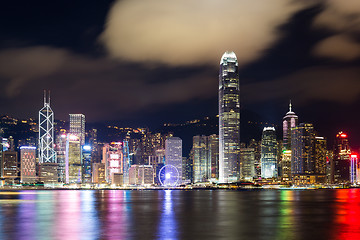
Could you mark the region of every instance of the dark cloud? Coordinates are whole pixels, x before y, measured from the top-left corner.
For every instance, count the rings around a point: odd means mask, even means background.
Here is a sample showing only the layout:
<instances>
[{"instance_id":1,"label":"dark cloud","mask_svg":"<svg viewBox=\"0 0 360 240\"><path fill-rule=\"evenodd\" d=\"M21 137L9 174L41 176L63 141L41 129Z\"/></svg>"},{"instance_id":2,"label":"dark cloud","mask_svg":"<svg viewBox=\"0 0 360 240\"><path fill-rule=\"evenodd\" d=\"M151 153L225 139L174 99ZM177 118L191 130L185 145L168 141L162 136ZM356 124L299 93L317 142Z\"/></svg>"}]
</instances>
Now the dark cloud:
<instances>
[{"instance_id":1,"label":"dark cloud","mask_svg":"<svg viewBox=\"0 0 360 240\"><path fill-rule=\"evenodd\" d=\"M131 65L117 62L107 58L90 58L74 54L62 49L58 49L42 46L32 48L12 49L0 52L0 76L7 80L2 92L10 100L26 94L29 89L34 93L41 94L41 88L54 89L53 93L54 103L59 108L61 113L77 111L86 113L94 120L118 119L127 117L138 112L158 109L164 106L188 101L192 99L209 99L217 89L216 72L202 68L186 71L174 70L173 72L166 68L150 68L137 65ZM57 104L55 99L59 99ZM11 106L17 109L19 107Z\"/></svg>"},{"instance_id":2,"label":"dark cloud","mask_svg":"<svg viewBox=\"0 0 360 240\"><path fill-rule=\"evenodd\" d=\"M232 50L239 54L239 65L255 60L262 56L264 50L282 36L276 31L277 27L287 21L293 13L308 6L309 1L267 0L250 1L246 0L178 0L174 1L162 0L157 1L139 0L122 0L115 3L109 13L105 30L101 36L101 40L107 48L110 55L117 58L138 62L153 62L166 64L174 66L183 65L200 65L204 64L217 65L220 57L225 50Z\"/></svg>"},{"instance_id":3,"label":"dark cloud","mask_svg":"<svg viewBox=\"0 0 360 240\"><path fill-rule=\"evenodd\" d=\"M324 1L324 10L314 19L314 27L318 29L323 29L330 30L332 34L315 45L313 52L315 56L333 58L342 61L346 61L353 60L360 57L360 43L359 38L355 37L360 33L360 1L356 0L349 0L343 1L333 0Z\"/></svg>"},{"instance_id":4,"label":"dark cloud","mask_svg":"<svg viewBox=\"0 0 360 240\"><path fill-rule=\"evenodd\" d=\"M303 105L309 105L313 101L323 101L345 103L350 103L356 100L360 95L360 83L359 85L360 69L357 67L342 67L322 66L320 67L306 68L282 78L259 82L249 83L243 86L242 91L244 98L253 103L282 99L296 99L297 103Z\"/></svg>"}]
</instances>

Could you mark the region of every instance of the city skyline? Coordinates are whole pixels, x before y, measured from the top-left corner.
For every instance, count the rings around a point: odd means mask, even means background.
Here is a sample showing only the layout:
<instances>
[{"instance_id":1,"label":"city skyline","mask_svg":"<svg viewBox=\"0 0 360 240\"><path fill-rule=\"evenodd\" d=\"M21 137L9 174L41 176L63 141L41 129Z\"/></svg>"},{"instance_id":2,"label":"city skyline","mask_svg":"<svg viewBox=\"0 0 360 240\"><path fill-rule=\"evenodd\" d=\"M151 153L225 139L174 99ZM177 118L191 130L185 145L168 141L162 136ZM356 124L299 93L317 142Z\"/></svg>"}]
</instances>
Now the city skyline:
<instances>
[{"instance_id":1,"label":"city skyline","mask_svg":"<svg viewBox=\"0 0 360 240\"><path fill-rule=\"evenodd\" d=\"M280 117L286 111L289 98L293 103L295 111L303 122L312 122L323 135L328 131L331 136L342 130L349 132L360 132L360 128L354 119L359 116L355 110L360 106L358 75L359 58L356 50L359 43L356 39L356 18L349 20L348 15L356 15L360 10L356 1L348 1L340 4L333 0L326 4L322 1L295 1L291 3L280 0L272 4L265 1L259 5L245 1L226 1L240 12L229 15L229 19L221 16L228 14L226 4L214 1L214 5L205 4L201 1L197 3L174 2L175 8L167 3L163 4L164 14L157 16L153 13L161 7L157 3L150 7L146 1L88 1L85 6L80 3L68 4L57 0L49 4L44 1L36 8L26 1L18 1L15 8L12 2L3 3L1 19L4 24L3 33L0 37L0 79L2 86L0 113L22 118L35 117L39 107L40 94L45 89L51 89L55 119L67 119L68 114L81 112L86 115L88 122L116 121L125 126L158 126L165 122L180 122L216 115L218 60L225 51L233 51L238 54L242 93L241 108L257 113L273 124L281 125ZM127 14L148 18L148 25L144 25L143 18L135 18L124 27ZM215 25L212 16L220 16L220 24L228 20L230 24ZM149 34L143 26L159 30L158 34ZM119 49L112 44L120 36L128 36L119 40ZM117 32L116 27L110 23L121 25L124 32ZM253 19L261 10L264 20ZM175 32L166 23L168 22L180 29ZM203 30L200 38L194 28ZM360 143L360 137L354 136L354 142ZM196 19L190 25L185 19ZM193 39L214 39L200 42ZM204 24L214 27L209 29L203 28ZM137 37L142 35L141 42L136 42ZM145 6L155 11L143 10ZM201 18L192 18L198 13ZM185 5L188 11L181 11ZM330 25L329 21L339 23ZM264 26L265 21L272 23ZM149 44L143 45L142 39Z\"/></svg>"},{"instance_id":2,"label":"city skyline","mask_svg":"<svg viewBox=\"0 0 360 240\"><path fill-rule=\"evenodd\" d=\"M85 1L41 0L35 1L17 0L0 3L0 239L236 239L240 237L247 239L360 239L360 127L358 123L360 102L360 0L154 0L89 0Z\"/></svg>"}]
</instances>

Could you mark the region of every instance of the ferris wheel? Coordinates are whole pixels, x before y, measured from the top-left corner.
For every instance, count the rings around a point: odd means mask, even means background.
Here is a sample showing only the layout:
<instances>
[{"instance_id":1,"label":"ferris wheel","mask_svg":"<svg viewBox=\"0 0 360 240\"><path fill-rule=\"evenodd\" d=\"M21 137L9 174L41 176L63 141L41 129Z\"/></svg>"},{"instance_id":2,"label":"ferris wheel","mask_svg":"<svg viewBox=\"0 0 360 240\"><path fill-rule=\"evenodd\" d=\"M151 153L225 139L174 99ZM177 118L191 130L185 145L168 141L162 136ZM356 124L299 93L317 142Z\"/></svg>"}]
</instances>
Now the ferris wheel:
<instances>
[{"instance_id":1,"label":"ferris wheel","mask_svg":"<svg viewBox=\"0 0 360 240\"><path fill-rule=\"evenodd\" d=\"M162 167L159 172L159 180L162 186L168 186L173 187L178 185L180 180L180 177L179 172L176 167L175 167L172 165L166 165Z\"/></svg>"}]
</instances>

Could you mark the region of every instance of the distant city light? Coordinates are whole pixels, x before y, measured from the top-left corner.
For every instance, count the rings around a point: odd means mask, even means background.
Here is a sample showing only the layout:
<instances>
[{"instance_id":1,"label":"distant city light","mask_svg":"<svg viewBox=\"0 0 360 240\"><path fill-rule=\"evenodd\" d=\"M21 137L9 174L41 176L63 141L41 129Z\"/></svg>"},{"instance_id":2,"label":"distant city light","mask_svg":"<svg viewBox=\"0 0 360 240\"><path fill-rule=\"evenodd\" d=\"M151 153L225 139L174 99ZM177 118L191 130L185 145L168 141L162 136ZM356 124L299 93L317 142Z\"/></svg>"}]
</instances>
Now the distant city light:
<instances>
[{"instance_id":1,"label":"distant city light","mask_svg":"<svg viewBox=\"0 0 360 240\"><path fill-rule=\"evenodd\" d=\"M71 141L76 141L80 139L75 135L71 134L70 133L69 138Z\"/></svg>"},{"instance_id":2,"label":"distant city light","mask_svg":"<svg viewBox=\"0 0 360 240\"><path fill-rule=\"evenodd\" d=\"M88 151L90 151L91 150L91 146L89 145L84 145L83 148L83 150Z\"/></svg>"},{"instance_id":3,"label":"distant city light","mask_svg":"<svg viewBox=\"0 0 360 240\"><path fill-rule=\"evenodd\" d=\"M21 146L20 149L36 149L36 147L32 146Z\"/></svg>"}]
</instances>

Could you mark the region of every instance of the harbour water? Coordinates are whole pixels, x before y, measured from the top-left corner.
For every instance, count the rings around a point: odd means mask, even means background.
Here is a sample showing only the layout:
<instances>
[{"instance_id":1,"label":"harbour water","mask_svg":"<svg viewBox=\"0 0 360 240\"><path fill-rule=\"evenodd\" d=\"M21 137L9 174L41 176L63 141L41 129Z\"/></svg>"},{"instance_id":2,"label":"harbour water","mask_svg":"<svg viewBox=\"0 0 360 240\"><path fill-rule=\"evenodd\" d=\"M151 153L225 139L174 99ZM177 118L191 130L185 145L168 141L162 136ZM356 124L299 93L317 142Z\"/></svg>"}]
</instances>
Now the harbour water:
<instances>
[{"instance_id":1,"label":"harbour water","mask_svg":"<svg viewBox=\"0 0 360 240\"><path fill-rule=\"evenodd\" d=\"M340 239L360 239L360 189L320 189L318 190L259 190L245 191L223 190L116 190L44 190L0 191L0 239L22 239L26 240L59 239L220 239Z\"/></svg>"}]
</instances>

